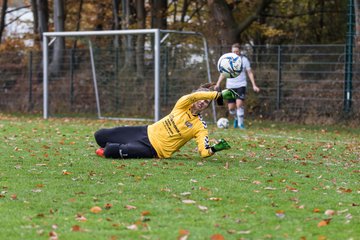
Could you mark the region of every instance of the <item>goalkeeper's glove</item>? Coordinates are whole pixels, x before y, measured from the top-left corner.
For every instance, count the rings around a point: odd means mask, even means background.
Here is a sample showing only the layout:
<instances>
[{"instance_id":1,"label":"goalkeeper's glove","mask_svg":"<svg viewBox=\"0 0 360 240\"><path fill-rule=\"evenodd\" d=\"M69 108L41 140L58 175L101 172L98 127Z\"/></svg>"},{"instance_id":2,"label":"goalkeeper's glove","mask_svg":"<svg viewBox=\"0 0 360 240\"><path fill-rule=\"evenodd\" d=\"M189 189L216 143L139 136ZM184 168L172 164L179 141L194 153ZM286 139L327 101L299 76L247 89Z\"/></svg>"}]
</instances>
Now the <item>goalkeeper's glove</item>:
<instances>
[{"instance_id":1,"label":"goalkeeper's glove","mask_svg":"<svg viewBox=\"0 0 360 240\"><path fill-rule=\"evenodd\" d=\"M211 147L211 151L214 153L219 151L231 148L229 144L223 139L220 139L216 144Z\"/></svg>"},{"instance_id":2,"label":"goalkeeper's glove","mask_svg":"<svg viewBox=\"0 0 360 240\"><path fill-rule=\"evenodd\" d=\"M221 94L222 98L226 100L230 100L237 99L235 98L240 96L234 91L235 90L230 89L226 89L222 91Z\"/></svg>"},{"instance_id":3,"label":"goalkeeper's glove","mask_svg":"<svg viewBox=\"0 0 360 240\"><path fill-rule=\"evenodd\" d=\"M221 91L221 87L219 86L217 87L215 86L214 90L220 93L220 95L217 99L216 101L219 106L220 106L224 105L223 96L222 98Z\"/></svg>"}]
</instances>

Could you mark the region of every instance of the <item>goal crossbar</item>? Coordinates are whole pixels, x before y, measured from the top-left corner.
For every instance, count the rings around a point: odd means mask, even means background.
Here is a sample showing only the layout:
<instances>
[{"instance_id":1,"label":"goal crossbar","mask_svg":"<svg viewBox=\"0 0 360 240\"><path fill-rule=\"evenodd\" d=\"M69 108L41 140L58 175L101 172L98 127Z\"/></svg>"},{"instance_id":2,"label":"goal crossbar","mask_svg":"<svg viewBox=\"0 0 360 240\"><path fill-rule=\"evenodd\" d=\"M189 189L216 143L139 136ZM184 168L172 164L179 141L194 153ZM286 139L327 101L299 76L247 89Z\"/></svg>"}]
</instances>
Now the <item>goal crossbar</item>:
<instances>
[{"instance_id":1,"label":"goal crossbar","mask_svg":"<svg viewBox=\"0 0 360 240\"><path fill-rule=\"evenodd\" d=\"M48 46L52 44L57 37L69 37L92 36L128 35L141 34L150 34L154 35L154 117L153 121L158 121L160 118L160 51L161 43L165 41L169 33L179 34L194 35L200 36L203 41L208 81L210 84L211 80L210 67L208 55L208 48L206 38L200 32L182 31L171 30L149 29L136 29L132 30L119 30L97 31L79 31L57 32L44 32L43 35L43 119L49 119L49 82L48 78L49 74L48 64L49 56ZM99 99L96 83L96 79L94 79L94 83L98 116L101 119L107 119L126 120L130 118L115 118L103 117L101 114ZM213 102L212 106L214 122L216 122L216 115L215 106ZM150 119L137 119L131 118L133 120L152 120ZM162 40L161 38L162 32L166 34ZM94 76L94 66L92 66L93 74ZM89 48L92 52L91 46Z\"/></svg>"}]
</instances>

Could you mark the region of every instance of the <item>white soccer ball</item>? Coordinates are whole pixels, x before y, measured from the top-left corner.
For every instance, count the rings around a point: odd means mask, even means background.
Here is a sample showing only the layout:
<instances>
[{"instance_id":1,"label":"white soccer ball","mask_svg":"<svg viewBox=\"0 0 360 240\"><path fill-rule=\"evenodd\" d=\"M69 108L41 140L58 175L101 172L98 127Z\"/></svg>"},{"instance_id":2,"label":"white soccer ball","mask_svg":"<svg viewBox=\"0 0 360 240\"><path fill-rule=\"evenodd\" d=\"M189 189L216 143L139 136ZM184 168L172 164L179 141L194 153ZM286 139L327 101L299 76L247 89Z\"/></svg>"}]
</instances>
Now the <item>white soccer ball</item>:
<instances>
[{"instance_id":1,"label":"white soccer ball","mask_svg":"<svg viewBox=\"0 0 360 240\"><path fill-rule=\"evenodd\" d=\"M242 62L241 57L234 53L226 53L220 57L218 61L217 66L218 71L222 74L227 78L234 78L238 76L241 73L242 69Z\"/></svg>"},{"instance_id":2,"label":"white soccer ball","mask_svg":"<svg viewBox=\"0 0 360 240\"><path fill-rule=\"evenodd\" d=\"M229 126L229 120L226 118L221 118L219 119L218 119L217 123L217 127L223 129L227 129Z\"/></svg>"}]
</instances>

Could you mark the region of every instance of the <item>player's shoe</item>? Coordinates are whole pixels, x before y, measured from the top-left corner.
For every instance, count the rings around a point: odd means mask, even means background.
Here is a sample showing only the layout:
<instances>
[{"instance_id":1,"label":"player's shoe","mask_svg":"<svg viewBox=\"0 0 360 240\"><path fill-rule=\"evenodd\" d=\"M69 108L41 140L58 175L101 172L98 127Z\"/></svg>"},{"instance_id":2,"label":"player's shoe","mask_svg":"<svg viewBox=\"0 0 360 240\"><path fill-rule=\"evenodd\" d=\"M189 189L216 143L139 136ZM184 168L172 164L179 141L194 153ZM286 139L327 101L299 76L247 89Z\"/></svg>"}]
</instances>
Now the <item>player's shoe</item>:
<instances>
[{"instance_id":1,"label":"player's shoe","mask_svg":"<svg viewBox=\"0 0 360 240\"><path fill-rule=\"evenodd\" d=\"M234 119L234 128L238 128L238 120L236 119Z\"/></svg>"},{"instance_id":2,"label":"player's shoe","mask_svg":"<svg viewBox=\"0 0 360 240\"><path fill-rule=\"evenodd\" d=\"M238 129L245 130L245 128L244 124L240 124L238 127L240 128Z\"/></svg>"},{"instance_id":3,"label":"player's shoe","mask_svg":"<svg viewBox=\"0 0 360 240\"><path fill-rule=\"evenodd\" d=\"M96 154L101 157L105 157L104 154L104 148L100 148L96 150Z\"/></svg>"}]
</instances>

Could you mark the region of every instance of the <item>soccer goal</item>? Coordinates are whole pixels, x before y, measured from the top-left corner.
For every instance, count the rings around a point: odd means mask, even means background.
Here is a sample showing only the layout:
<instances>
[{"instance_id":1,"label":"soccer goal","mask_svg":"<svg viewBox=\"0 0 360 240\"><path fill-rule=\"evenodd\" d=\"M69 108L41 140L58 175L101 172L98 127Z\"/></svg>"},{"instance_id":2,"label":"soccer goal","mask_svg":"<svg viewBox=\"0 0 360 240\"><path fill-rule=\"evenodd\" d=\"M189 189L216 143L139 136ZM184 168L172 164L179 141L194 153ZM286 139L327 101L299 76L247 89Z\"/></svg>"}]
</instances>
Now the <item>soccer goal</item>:
<instances>
[{"instance_id":1,"label":"soccer goal","mask_svg":"<svg viewBox=\"0 0 360 240\"><path fill-rule=\"evenodd\" d=\"M43 117L46 119L57 114L64 115L71 113L85 114L95 111L99 119L157 121L169 112L179 97L190 92L205 82L211 82L211 75L207 43L205 37L199 32L176 31L155 29L140 29L136 30L93 31L73 32L43 32ZM57 40L64 42L57 72L53 70L56 57L54 48ZM207 116L216 122L216 111L214 103Z\"/></svg>"}]
</instances>

